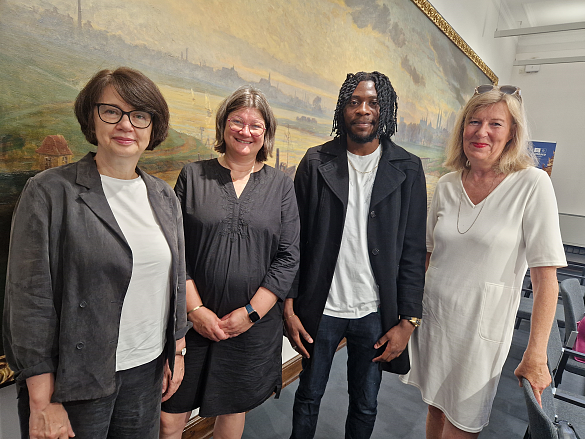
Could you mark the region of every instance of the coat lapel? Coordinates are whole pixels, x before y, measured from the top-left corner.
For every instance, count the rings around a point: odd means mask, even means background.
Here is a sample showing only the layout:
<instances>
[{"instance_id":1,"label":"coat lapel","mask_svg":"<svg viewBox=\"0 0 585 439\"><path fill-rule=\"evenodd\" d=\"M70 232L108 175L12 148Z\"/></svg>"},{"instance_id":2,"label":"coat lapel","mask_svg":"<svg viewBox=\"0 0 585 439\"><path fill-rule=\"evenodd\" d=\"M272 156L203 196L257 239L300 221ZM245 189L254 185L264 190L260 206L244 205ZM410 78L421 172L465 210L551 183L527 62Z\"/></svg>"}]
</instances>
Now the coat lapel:
<instances>
[{"instance_id":1,"label":"coat lapel","mask_svg":"<svg viewBox=\"0 0 585 439\"><path fill-rule=\"evenodd\" d=\"M398 160L404 160L409 158L409 155L401 149L397 148L390 142L383 139L382 144L383 149L372 192L370 204L372 208L381 201L388 196L400 186L406 177L403 171L394 166L393 161Z\"/></svg>"},{"instance_id":2,"label":"coat lapel","mask_svg":"<svg viewBox=\"0 0 585 439\"><path fill-rule=\"evenodd\" d=\"M349 180L347 156L345 142L338 138L325 144L320 152L334 156L331 160L321 164L318 168L320 173L324 180L331 190L342 202L346 210L347 206L349 193Z\"/></svg>"},{"instance_id":3,"label":"coat lapel","mask_svg":"<svg viewBox=\"0 0 585 439\"><path fill-rule=\"evenodd\" d=\"M92 211L102 221L111 229L116 233L123 242L127 243L125 238L114 216L105 196L101 182L101 179L94 160L94 153L90 152L78 162L76 182L77 184L86 188L86 191L79 192L79 197Z\"/></svg>"}]
</instances>

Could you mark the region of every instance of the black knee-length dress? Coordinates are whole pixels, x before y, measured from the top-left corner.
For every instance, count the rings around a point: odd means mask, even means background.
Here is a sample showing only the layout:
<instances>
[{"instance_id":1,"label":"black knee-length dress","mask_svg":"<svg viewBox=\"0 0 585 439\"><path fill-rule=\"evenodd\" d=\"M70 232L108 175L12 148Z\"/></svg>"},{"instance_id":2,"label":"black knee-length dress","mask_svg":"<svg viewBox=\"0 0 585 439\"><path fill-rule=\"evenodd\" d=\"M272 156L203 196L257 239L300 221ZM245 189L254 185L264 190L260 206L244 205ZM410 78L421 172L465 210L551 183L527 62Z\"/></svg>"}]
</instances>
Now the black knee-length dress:
<instances>
[{"instance_id":1,"label":"black knee-length dress","mask_svg":"<svg viewBox=\"0 0 585 439\"><path fill-rule=\"evenodd\" d=\"M280 299L272 309L246 332L234 338L218 342L209 341L192 329L188 332L185 377L176 394L163 405L163 410L172 413L181 413L200 407L199 414L206 417L246 411L256 407L281 388L282 302L287 296L297 271L299 258L299 220L292 179L268 165L252 174L240 197L236 196L229 170L221 166L216 159L187 164L180 173L175 189L181 203L184 219L187 277L193 279L205 307L215 312L219 318L248 303L259 287L265 287Z\"/></svg>"}]
</instances>

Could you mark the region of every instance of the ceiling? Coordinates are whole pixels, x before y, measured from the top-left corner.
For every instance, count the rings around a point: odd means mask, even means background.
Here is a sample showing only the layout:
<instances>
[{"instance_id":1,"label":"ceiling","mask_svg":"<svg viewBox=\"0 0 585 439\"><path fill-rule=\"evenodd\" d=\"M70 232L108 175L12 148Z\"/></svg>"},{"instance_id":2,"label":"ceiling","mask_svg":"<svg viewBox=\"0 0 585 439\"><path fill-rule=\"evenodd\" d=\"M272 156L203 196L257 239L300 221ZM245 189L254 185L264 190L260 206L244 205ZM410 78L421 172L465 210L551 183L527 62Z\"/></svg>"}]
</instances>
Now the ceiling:
<instances>
[{"instance_id":1,"label":"ceiling","mask_svg":"<svg viewBox=\"0 0 585 439\"><path fill-rule=\"evenodd\" d=\"M585 0L534 0L530 1L524 0L502 0L502 3L506 3L512 18L516 23L516 27L528 27L541 26L577 22L585 22Z\"/></svg>"},{"instance_id":2,"label":"ceiling","mask_svg":"<svg viewBox=\"0 0 585 439\"><path fill-rule=\"evenodd\" d=\"M538 64L552 64L570 62L585 62L585 0L500 0L500 10L497 30L494 36L498 38L518 38L515 65Z\"/></svg>"}]
</instances>

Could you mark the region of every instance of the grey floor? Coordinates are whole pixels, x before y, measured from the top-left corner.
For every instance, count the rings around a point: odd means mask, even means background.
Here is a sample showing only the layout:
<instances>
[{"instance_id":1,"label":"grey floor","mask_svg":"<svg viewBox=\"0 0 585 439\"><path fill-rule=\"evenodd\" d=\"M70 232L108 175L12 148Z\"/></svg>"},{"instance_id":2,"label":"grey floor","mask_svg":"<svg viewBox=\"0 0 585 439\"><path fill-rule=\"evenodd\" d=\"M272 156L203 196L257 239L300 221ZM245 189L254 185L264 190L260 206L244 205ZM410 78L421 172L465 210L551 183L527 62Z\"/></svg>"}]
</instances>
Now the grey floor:
<instances>
[{"instance_id":1,"label":"grey floor","mask_svg":"<svg viewBox=\"0 0 585 439\"><path fill-rule=\"evenodd\" d=\"M396 376L385 372L378 400L378 415L372 439L425 439L424 429L427 406L422 402L419 390L414 387L403 384ZM479 436L483 439L493 438L504 439L522 438L527 425L527 415L523 394L513 373L521 358L528 339L529 322L525 321L515 333L509 356L505 364L493 407L489 424ZM291 431L291 418L294 395L298 384L298 380L282 390L279 400L271 399L247 414L243 439L263 439L288 438ZM347 358L346 350L342 349L336 354L326 392L322 401L315 439L343 438L345 417L348 403L345 366ZM567 386L574 393L585 394L585 382L579 377L569 377L565 374L561 387Z\"/></svg>"}]
</instances>

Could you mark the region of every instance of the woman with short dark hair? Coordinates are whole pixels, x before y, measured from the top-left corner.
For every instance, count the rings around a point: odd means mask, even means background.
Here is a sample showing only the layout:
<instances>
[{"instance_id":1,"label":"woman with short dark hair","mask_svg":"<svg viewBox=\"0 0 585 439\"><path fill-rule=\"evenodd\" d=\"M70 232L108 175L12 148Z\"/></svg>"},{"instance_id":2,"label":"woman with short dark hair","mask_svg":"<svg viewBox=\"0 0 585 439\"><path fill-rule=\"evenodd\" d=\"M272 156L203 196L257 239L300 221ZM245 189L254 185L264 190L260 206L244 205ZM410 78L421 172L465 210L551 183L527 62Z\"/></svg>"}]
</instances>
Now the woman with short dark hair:
<instances>
[{"instance_id":1,"label":"woman with short dark hair","mask_svg":"<svg viewBox=\"0 0 585 439\"><path fill-rule=\"evenodd\" d=\"M176 196L166 183L141 171L136 165L144 150L156 148L167 136L169 117L168 107L157 86L139 71L123 68L99 71L79 93L75 103L75 113L87 140L98 147L77 162L44 171L28 180L15 209L12 226L4 312L4 336L7 359L16 376L19 396L18 408L23 438L56 438L119 439L158 438L160 401L170 397L180 384L183 372L184 336L190 325L186 320L184 243L181 210Z\"/></svg>"},{"instance_id":2,"label":"woman with short dark hair","mask_svg":"<svg viewBox=\"0 0 585 439\"><path fill-rule=\"evenodd\" d=\"M216 150L223 154L219 158L187 164L181 171L175 189L184 211L187 270L187 299L188 319L195 325L186 335L187 347L185 378L177 393L162 406L161 438L180 438L184 427L193 409L198 408L200 416L209 417L216 416L214 439L241 438L245 420L245 413L263 402L274 392L280 393L282 372L282 303L292 285L299 263L299 219L292 180L283 173L263 163L271 153L274 143L276 120L264 95L251 87L242 87L224 100L218 110L216 120Z\"/></svg>"}]
</instances>

